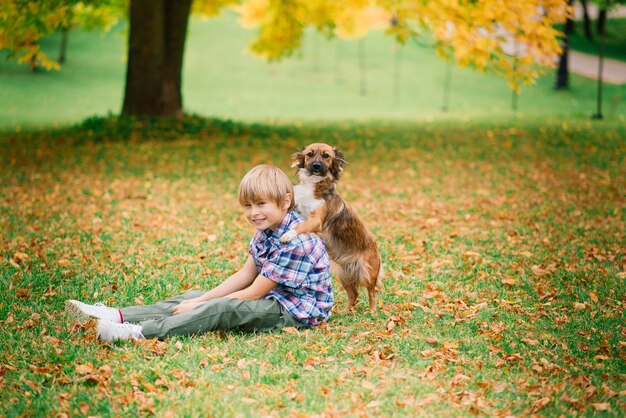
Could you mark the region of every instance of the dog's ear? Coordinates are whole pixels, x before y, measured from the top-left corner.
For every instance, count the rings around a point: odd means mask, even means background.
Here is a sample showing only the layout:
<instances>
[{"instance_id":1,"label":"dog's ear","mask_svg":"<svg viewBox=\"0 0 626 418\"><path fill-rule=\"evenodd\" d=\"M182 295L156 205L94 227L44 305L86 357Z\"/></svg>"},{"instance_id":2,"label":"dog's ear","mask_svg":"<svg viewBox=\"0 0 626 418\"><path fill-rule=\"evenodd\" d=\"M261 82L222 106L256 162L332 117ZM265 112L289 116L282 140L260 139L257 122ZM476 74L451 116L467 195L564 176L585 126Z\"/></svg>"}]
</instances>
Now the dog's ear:
<instances>
[{"instance_id":1,"label":"dog's ear","mask_svg":"<svg viewBox=\"0 0 626 418\"><path fill-rule=\"evenodd\" d=\"M343 168L346 162L344 156L343 152L338 149L339 148L334 147L333 149L335 154L333 160L330 170L334 178L338 180L343 170Z\"/></svg>"},{"instance_id":2,"label":"dog's ear","mask_svg":"<svg viewBox=\"0 0 626 418\"><path fill-rule=\"evenodd\" d=\"M303 151L305 150L305 147L301 147L299 151L291 155L291 159L295 161L291 165L292 168L304 168L304 155Z\"/></svg>"}]
</instances>

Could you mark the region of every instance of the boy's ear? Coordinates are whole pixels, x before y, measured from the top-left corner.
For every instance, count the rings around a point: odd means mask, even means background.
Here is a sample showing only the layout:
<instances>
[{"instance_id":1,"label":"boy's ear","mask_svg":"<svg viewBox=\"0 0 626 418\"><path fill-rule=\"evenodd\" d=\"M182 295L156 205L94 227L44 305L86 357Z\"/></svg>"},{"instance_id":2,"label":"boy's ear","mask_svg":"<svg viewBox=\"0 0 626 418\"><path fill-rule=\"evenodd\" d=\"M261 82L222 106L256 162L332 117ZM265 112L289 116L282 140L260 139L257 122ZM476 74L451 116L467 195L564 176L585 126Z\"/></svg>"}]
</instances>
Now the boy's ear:
<instances>
[{"instance_id":1,"label":"boy's ear","mask_svg":"<svg viewBox=\"0 0 626 418\"><path fill-rule=\"evenodd\" d=\"M295 161L291 165L292 168L304 168L304 156L303 152L305 148L306 147L301 147L299 151L291 155L291 159Z\"/></svg>"},{"instance_id":2,"label":"boy's ear","mask_svg":"<svg viewBox=\"0 0 626 418\"><path fill-rule=\"evenodd\" d=\"M289 210L290 207L292 202L293 197L291 193L286 193L285 198L285 204L284 209Z\"/></svg>"}]
</instances>

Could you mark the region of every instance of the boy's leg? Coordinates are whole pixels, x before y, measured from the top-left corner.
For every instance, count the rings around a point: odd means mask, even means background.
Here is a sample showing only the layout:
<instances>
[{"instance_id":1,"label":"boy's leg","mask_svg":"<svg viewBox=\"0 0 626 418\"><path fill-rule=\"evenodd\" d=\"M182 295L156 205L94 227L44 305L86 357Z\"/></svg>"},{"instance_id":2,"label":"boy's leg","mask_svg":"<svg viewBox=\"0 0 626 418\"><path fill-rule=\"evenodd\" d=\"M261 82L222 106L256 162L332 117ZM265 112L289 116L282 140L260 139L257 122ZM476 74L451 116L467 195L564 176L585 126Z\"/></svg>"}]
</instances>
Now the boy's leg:
<instances>
[{"instance_id":1,"label":"boy's leg","mask_svg":"<svg viewBox=\"0 0 626 418\"><path fill-rule=\"evenodd\" d=\"M219 298L207 302L190 312L171 316L160 319L141 322L143 336L147 338L197 334L217 330L267 331L276 328L288 326L300 327L304 325L296 321L275 299L257 300L244 300L225 298Z\"/></svg>"},{"instance_id":2,"label":"boy's leg","mask_svg":"<svg viewBox=\"0 0 626 418\"><path fill-rule=\"evenodd\" d=\"M196 298L206 293L202 291L192 291L152 305L127 307L120 309L124 322L137 323L148 320L166 318L172 316L172 308L178 305L184 300Z\"/></svg>"}]
</instances>

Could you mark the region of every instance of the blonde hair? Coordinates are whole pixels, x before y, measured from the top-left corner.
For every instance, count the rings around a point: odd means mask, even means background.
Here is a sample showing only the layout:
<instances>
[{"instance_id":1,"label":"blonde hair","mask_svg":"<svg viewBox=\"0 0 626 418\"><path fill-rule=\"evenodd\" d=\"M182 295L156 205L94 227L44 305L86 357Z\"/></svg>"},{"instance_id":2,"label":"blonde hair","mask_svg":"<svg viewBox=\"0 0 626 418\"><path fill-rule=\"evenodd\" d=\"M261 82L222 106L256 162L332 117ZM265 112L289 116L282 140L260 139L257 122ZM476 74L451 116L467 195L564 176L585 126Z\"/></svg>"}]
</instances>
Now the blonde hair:
<instances>
[{"instance_id":1,"label":"blonde hair","mask_svg":"<svg viewBox=\"0 0 626 418\"><path fill-rule=\"evenodd\" d=\"M253 203L264 199L272 201L279 207L283 207L286 195L290 194L291 198L291 202L288 210L294 210L294 192L293 185L286 174L278 168L270 165L263 164L255 167L248 171L241 181L238 191L238 196L239 202L242 206L248 203Z\"/></svg>"}]
</instances>

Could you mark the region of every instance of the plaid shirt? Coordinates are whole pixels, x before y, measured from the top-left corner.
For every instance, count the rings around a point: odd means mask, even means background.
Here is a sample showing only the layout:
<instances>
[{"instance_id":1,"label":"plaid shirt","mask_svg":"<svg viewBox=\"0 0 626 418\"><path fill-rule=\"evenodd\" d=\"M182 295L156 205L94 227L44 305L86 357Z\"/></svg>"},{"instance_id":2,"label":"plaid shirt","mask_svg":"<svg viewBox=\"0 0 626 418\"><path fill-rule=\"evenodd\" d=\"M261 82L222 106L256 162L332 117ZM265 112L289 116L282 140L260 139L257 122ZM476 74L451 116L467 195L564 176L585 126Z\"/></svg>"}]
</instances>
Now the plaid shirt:
<instances>
[{"instance_id":1,"label":"plaid shirt","mask_svg":"<svg viewBox=\"0 0 626 418\"><path fill-rule=\"evenodd\" d=\"M304 221L295 211L289 211L275 231L268 229L264 231L257 231L252 239L248 250L254 261L259 274L277 283L276 287L269 292L263 299L274 298L300 322L308 326L317 325L329 318L334 299L330 276L330 263L323 241L314 234L302 234L285 244L280 243L279 238L286 232L296 225Z\"/></svg>"}]
</instances>

